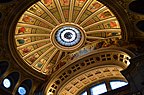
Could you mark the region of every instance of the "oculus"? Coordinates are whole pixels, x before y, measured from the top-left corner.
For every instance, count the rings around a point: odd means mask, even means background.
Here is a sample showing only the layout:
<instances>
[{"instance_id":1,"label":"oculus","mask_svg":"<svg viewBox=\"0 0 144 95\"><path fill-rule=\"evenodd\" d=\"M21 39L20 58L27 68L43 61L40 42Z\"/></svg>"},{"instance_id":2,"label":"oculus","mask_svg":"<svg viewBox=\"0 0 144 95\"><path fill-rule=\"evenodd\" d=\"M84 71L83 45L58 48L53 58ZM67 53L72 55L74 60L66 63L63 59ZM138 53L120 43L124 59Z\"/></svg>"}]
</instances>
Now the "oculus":
<instances>
[{"instance_id":1,"label":"oculus","mask_svg":"<svg viewBox=\"0 0 144 95\"><path fill-rule=\"evenodd\" d=\"M26 89L23 87L19 87L18 89L18 93L21 95L25 95L26 93Z\"/></svg>"},{"instance_id":2,"label":"oculus","mask_svg":"<svg viewBox=\"0 0 144 95\"><path fill-rule=\"evenodd\" d=\"M62 28L58 30L55 37L56 37L57 42L64 46L69 46L67 47L72 46L73 46L77 44L80 40L81 38L81 34L79 30L73 27L65 26L67 27L62 27Z\"/></svg>"},{"instance_id":3,"label":"oculus","mask_svg":"<svg viewBox=\"0 0 144 95\"><path fill-rule=\"evenodd\" d=\"M7 78L6 77L3 81L3 86L6 88L10 88L11 85L11 81Z\"/></svg>"}]
</instances>

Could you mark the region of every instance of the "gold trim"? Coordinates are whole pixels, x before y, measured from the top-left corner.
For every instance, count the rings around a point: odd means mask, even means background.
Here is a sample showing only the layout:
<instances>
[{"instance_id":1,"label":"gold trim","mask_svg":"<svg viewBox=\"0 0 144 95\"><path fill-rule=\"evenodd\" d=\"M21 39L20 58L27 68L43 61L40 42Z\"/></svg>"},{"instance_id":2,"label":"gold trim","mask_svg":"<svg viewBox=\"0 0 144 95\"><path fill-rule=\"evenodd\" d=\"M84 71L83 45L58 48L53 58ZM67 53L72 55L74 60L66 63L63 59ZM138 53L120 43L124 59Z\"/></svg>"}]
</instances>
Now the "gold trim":
<instances>
[{"instance_id":1,"label":"gold trim","mask_svg":"<svg viewBox=\"0 0 144 95\"><path fill-rule=\"evenodd\" d=\"M94 0L87 0L86 4L84 6L77 17L74 23L78 23L78 22L85 11L92 2Z\"/></svg>"},{"instance_id":2,"label":"gold trim","mask_svg":"<svg viewBox=\"0 0 144 95\"><path fill-rule=\"evenodd\" d=\"M51 32L52 30L44 27L33 25L21 23L19 23L18 22L17 27L23 27L32 28L39 29L45 31Z\"/></svg>"},{"instance_id":3,"label":"gold trim","mask_svg":"<svg viewBox=\"0 0 144 95\"><path fill-rule=\"evenodd\" d=\"M40 36L49 37L51 35L49 34L27 34L23 35L15 35L15 38L19 38L28 37L33 37Z\"/></svg>"},{"instance_id":4,"label":"gold trim","mask_svg":"<svg viewBox=\"0 0 144 95\"><path fill-rule=\"evenodd\" d=\"M104 39L117 38L121 38L121 36L114 36L105 38L101 37L88 36L85 38L90 39L94 39L92 40L100 39Z\"/></svg>"},{"instance_id":5,"label":"gold trim","mask_svg":"<svg viewBox=\"0 0 144 95\"><path fill-rule=\"evenodd\" d=\"M48 44L47 44L43 46L36 49L30 53L24 56L23 59L27 59L26 58L40 50L49 46L53 44L50 43Z\"/></svg>"},{"instance_id":6,"label":"gold trim","mask_svg":"<svg viewBox=\"0 0 144 95\"><path fill-rule=\"evenodd\" d=\"M69 22L72 22L73 14L74 6L75 0L71 0L70 4L69 17Z\"/></svg>"},{"instance_id":7,"label":"gold trim","mask_svg":"<svg viewBox=\"0 0 144 95\"><path fill-rule=\"evenodd\" d=\"M60 51L60 52L56 61L55 66L59 65L58 64L58 60L59 61L62 55L63 51Z\"/></svg>"},{"instance_id":8,"label":"gold trim","mask_svg":"<svg viewBox=\"0 0 144 95\"><path fill-rule=\"evenodd\" d=\"M41 59L53 49L56 47L53 46L50 48L39 57L32 65L33 66Z\"/></svg>"},{"instance_id":9,"label":"gold trim","mask_svg":"<svg viewBox=\"0 0 144 95\"><path fill-rule=\"evenodd\" d=\"M91 15L83 21L80 25L81 26L82 26L91 19L102 11L106 10L107 8L108 7L104 6L103 7L96 11Z\"/></svg>"},{"instance_id":10,"label":"gold trim","mask_svg":"<svg viewBox=\"0 0 144 95\"><path fill-rule=\"evenodd\" d=\"M24 14L28 15L44 23L48 25L49 26L51 26L53 28L56 26L54 25L42 18L36 15L26 11Z\"/></svg>"},{"instance_id":11,"label":"gold trim","mask_svg":"<svg viewBox=\"0 0 144 95\"><path fill-rule=\"evenodd\" d=\"M105 23L113 20L116 20L116 17L113 17L106 19L95 23L88 26L84 27L84 31L85 30L99 24Z\"/></svg>"},{"instance_id":12,"label":"gold trim","mask_svg":"<svg viewBox=\"0 0 144 95\"><path fill-rule=\"evenodd\" d=\"M46 67L52 59L54 56L58 51L57 47L55 51L54 51L46 62L45 65L44 65L42 70L41 70L43 73ZM55 48L54 46L53 49Z\"/></svg>"},{"instance_id":13,"label":"gold trim","mask_svg":"<svg viewBox=\"0 0 144 95\"><path fill-rule=\"evenodd\" d=\"M49 8L45 8L47 7L45 6L40 2L36 3L39 5L37 6L40 6L47 14L48 15L54 20L57 25L61 24L60 23L53 15L48 9Z\"/></svg>"},{"instance_id":14,"label":"gold trim","mask_svg":"<svg viewBox=\"0 0 144 95\"><path fill-rule=\"evenodd\" d=\"M92 40L101 39L105 39L107 38L100 37L88 36L85 38L90 39L94 39Z\"/></svg>"},{"instance_id":15,"label":"gold trim","mask_svg":"<svg viewBox=\"0 0 144 95\"><path fill-rule=\"evenodd\" d=\"M117 28L119 29L103 29L90 31L86 31L86 34L98 33L103 32L116 32L120 33L121 31L121 29Z\"/></svg>"},{"instance_id":16,"label":"gold trim","mask_svg":"<svg viewBox=\"0 0 144 95\"><path fill-rule=\"evenodd\" d=\"M59 0L54 0L58 10L61 18L62 22L66 22L65 19L62 9L62 8L60 4Z\"/></svg>"},{"instance_id":17,"label":"gold trim","mask_svg":"<svg viewBox=\"0 0 144 95\"><path fill-rule=\"evenodd\" d=\"M28 46L40 43L50 41L50 39L42 39L44 40L40 40L28 43L21 46L18 46L17 48L18 50L24 48L24 47L28 47Z\"/></svg>"}]
</instances>

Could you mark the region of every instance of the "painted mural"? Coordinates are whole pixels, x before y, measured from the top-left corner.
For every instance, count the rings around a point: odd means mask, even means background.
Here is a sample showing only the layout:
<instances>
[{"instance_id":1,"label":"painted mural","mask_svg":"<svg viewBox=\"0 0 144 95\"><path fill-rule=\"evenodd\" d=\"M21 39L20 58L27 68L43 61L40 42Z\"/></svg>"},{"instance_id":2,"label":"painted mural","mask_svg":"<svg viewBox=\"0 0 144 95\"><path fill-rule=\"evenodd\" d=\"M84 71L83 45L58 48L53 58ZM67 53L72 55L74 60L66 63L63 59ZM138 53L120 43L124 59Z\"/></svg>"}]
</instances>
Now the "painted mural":
<instances>
[{"instance_id":1,"label":"painted mural","mask_svg":"<svg viewBox=\"0 0 144 95\"><path fill-rule=\"evenodd\" d=\"M33 68L33 69L46 75L51 73L67 63L68 61L72 61L84 55L92 52L99 49L108 47L113 46L121 46L122 42L118 41L122 38L121 34L122 34L121 28L118 21L116 17L109 8L100 2L96 0L75 0L72 4L71 0L40 0L27 9L20 18L16 26L15 31L14 40L15 38L15 45L16 49L24 62ZM85 30L86 39L85 43L86 44L80 48L82 49L75 50L71 52L66 51L62 51L53 44L50 39L51 35L51 33L55 27L56 28L58 25L66 23L72 23L78 25L83 29ZM70 17L70 13L72 13L72 17ZM111 21L111 18L115 18L113 19ZM56 69L51 69L54 68Z\"/></svg>"},{"instance_id":2,"label":"painted mural","mask_svg":"<svg viewBox=\"0 0 144 95\"><path fill-rule=\"evenodd\" d=\"M122 40L121 40L118 38L114 38L115 39L100 40L102 41L92 43L92 44L86 46L79 50L75 52L70 54L66 57L61 60L58 67L56 68L59 68L64 65L68 62L72 62L72 61L77 59L84 55L88 54L95 51L96 50L98 50L102 48L111 47L122 47L128 45L128 42L126 42Z\"/></svg>"}]
</instances>

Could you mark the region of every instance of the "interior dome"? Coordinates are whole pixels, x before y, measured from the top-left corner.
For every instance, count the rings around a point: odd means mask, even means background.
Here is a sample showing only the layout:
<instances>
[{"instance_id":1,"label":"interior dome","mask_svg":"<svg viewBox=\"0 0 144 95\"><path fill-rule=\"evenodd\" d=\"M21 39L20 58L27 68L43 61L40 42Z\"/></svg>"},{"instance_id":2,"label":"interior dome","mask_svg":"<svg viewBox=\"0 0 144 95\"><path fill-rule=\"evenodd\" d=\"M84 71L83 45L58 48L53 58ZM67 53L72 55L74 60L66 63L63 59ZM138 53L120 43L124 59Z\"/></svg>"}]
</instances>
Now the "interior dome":
<instances>
[{"instance_id":1,"label":"interior dome","mask_svg":"<svg viewBox=\"0 0 144 95\"><path fill-rule=\"evenodd\" d=\"M117 41L122 38L121 33L121 29L118 20L111 10L103 4L96 0L41 0L34 4L23 13L18 22L16 26L15 33L14 38L15 36L15 40L16 48L23 61L29 66L33 68L35 70L45 75L50 73L52 69L65 59L66 56L74 54L74 53L79 51L83 51L82 55L86 53L92 52L93 50L108 47L114 45L118 45Z\"/></svg>"}]
</instances>

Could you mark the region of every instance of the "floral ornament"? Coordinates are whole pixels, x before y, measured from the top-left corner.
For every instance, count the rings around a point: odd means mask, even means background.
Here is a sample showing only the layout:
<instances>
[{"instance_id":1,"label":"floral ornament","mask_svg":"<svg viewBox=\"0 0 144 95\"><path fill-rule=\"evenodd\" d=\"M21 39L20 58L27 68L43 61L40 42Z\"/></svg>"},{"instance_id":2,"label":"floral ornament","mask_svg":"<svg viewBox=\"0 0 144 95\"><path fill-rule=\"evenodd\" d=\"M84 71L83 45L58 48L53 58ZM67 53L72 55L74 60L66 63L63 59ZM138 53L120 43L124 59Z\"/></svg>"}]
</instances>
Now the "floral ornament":
<instances>
[{"instance_id":1,"label":"floral ornament","mask_svg":"<svg viewBox=\"0 0 144 95\"><path fill-rule=\"evenodd\" d=\"M83 3L87 1L85 0L78 0L78 6L79 6Z\"/></svg>"},{"instance_id":2,"label":"floral ornament","mask_svg":"<svg viewBox=\"0 0 144 95\"><path fill-rule=\"evenodd\" d=\"M63 0L64 5L68 5L69 1L70 0Z\"/></svg>"},{"instance_id":3,"label":"floral ornament","mask_svg":"<svg viewBox=\"0 0 144 95\"><path fill-rule=\"evenodd\" d=\"M28 48L24 48L22 49L23 53L28 53L32 50Z\"/></svg>"},{"instance_id":4,"label":"floral ornament","mask_svg":"<svg viewBox=\"0 0 144 95\"><path fill-rule=\"evenodd\" d=\"M25 27L21 27L20 29L19 27L18 33L23 33L27 30L26 29Z\"/></svg>"},{"instance_id":5,"label":"floral ornament","mask_svg":"<svg viewBox=\"0 0 144 95\"><path fill-rule=\"evenodd\" d=\"M51 5L52 4L52 0L44 0L44 3L48 5Z\"/></svg>"},{"instance_id":6,"label":"floral ornament","mask_svg":"<svg viewBox=\"0 0 144 95\"><path fill-rule=\"evenodd\" d=\"M29 16L25 15L22 20L22 21L27 22L33 22L33 19Z\"/></svg>"},{"instance_id":7,"label":"floral ornament","mask_svg":"<svg viewBox=\"0 0 144 95\"><path fill-rule=\"evenodd\" d=\"M90 10L95 9L97 9L102 5L97 2L94 2L90 8Z\"/></svg>"},{"instance_id":8,"label":"floral ornament","mask_svg":"<svg viewBox=\"0 0 144 95\"><path fill-rule=\"evenodd\" d=\"M21 39L17 39L17 42L20 44L25 44L26 42L30 42L30 38L19 38Z\"/></svg>"},{"instance_id":9,"label":"floral ornament","mask_svg":"<svg viewBox=\"0 0 144 95\"><path fill-rule=\"evenodd\" d=\"M37 6L35 5L29 9L31 10L31 11L37 14L41 14L41 12Z\"/></svg>"},{"instance_id":10,"label":"floral ornament","mask_svg":"<svg viewBox=\"0 0 144 95\"><path fill-rule=\"evenodd\" d=\"M39 56L36 52L35 54L30 57L29 60L33 63Z\"/></svg>"},{"instance_id":11,"label":"floral ornament","mask_svg":"<svg viewBox=\"0 0 144 95\"><path fill-rule=\"evenodd\" d=\"M23 39L19 39L16 41L20 44L24 44L25 42L25 40Z\"/></svg>"},{"instance_id":12,"label":"floral ornament","mask_svg":"<svg viewBox=\"0 0 144 95\"><path fill-rule=\"evenodd\" d=\"M98 16L102 19L109 17L111 17L112 16L110 12L108 11L105 12L99 15L101 16Z\"/></svg>"}]
</instances>

